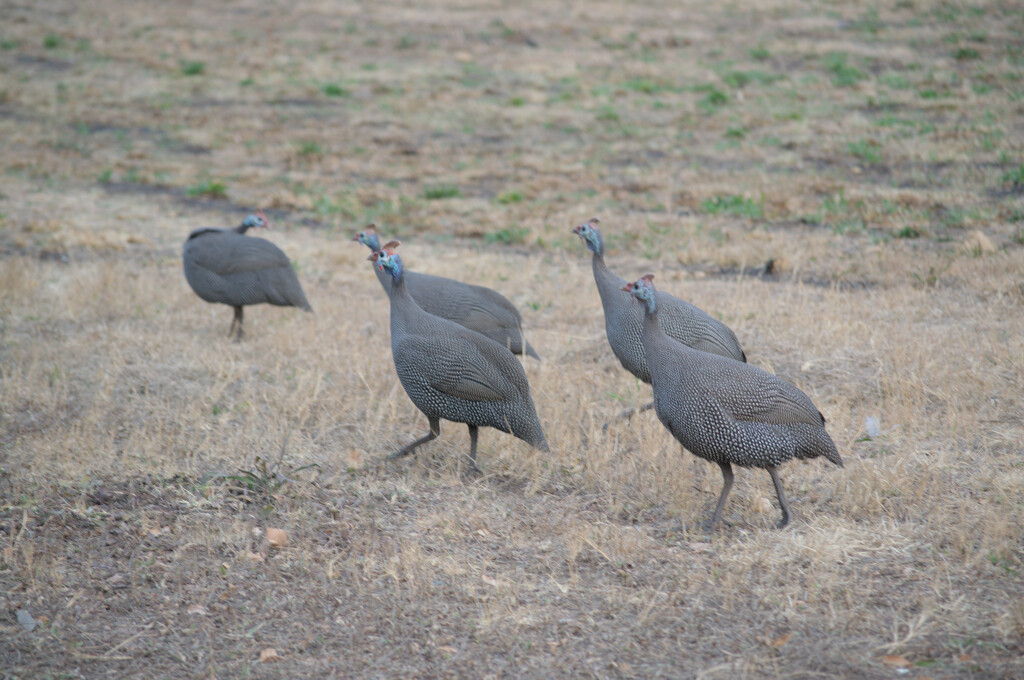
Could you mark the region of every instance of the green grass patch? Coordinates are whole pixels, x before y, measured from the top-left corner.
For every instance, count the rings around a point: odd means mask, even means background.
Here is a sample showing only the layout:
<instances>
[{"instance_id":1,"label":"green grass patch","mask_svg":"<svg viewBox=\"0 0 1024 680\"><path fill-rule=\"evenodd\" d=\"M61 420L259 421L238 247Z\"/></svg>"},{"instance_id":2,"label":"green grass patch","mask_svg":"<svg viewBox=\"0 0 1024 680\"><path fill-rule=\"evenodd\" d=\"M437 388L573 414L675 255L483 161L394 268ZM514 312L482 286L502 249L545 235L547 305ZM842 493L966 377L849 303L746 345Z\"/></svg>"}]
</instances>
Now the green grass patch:
<instances>
[{"instance_id":1,"label":"green grass patch","mask_svg":"<svg viewBox=\"0 0 1024 680\"><path fill-rule=\"evenodd\" d=\"M506 205L522 202L524 198L523 194L516 190L509 191L499 194L496 199L499 204Z\"/></svg>"},{"instance_id":2,"label":"green grass patch","mask_svg":"<svg viewBox=\"0 0 1024 680\"><path fill-rule=\"evenodd\" d=\"M596 112L596 120L604 122L616 122L620 121L620 116L617 110L613 105L606 104L599 107Z\"/></svg>"},{"instance_id":3,"label":"green grass patch","mask_svg":"<svg viewBox=\"0 0 1024 680\"><path fill-rule=\"evenodd\" d=\"M981 56L979 51L973 48L967 47L958 47L953 53L954 58L958 60L970 60L979 59Z\"/></svg>"},{"instance_id":4,"label":"green grass patch","mask_svg":"<svg viewBox=\"0 0 1024 680\"><path fill-rule=\"evenodd\" d=\"M707 113L713 113L728 103L729 99L728 95L712 86L708 88L704 97L698 102L698 106Z\"/></svg>"},{"instance_id":5,"label":"green grass patch","mask_svg":"<svg viewBox=\"0 0 1024 680\"><path fill-rule=\"evenodd\" d=\"M316 140L305 140L298 142L297 147L298 156L317 156L322 154L323 150L321 145Z\"/></svg>"},{"instance_id":6,"label":"green grass patch","mask_svg":"<svg viewBox=\"0 0 1024 680\"><path fill-rule=\"evenodd\" d=\"M921 232L913 226L908 225L903 227L894 234L896 238L905 239L916 239L921 236Z\"/></svg>"},{"instance_id":7,"label":"green grass patch","mask_svg":"<svg viewBox=\"0 0 1024 680\"><path fill-rule=\"evenodd\" d=\"M771 56L769 50L763 46L757 46L759 47L752 48L748 50L748 54L751 59L758 61L767 61Z\"/></svg>"},{"instance_id":8,"label":"green grass patch","mask_svg":"<svg viewBox=\"0 0 1024 680\"><path fill-rule=\"evenodd\" d=\"M846 87L851 86L866 78L866 73L847 63L848 58L846 53L836 52L832 52L825 55L824 60L824 65L826 69L832 76L832 83L837 86L842 87Z\"/></svg>"},{"instance_id":9,"label":"green grass patch","mask_svg":"<svg viewBox=\"0 0 1024 680\"><path fill-rule=\"evenodd\" d=\"M763 197L758 201L739 195L729 194L720 194L704 200L701 205L703 211L708 214L725 214L743 216L758 219L763 217Z\"/></svg>"},{"instance_id":10,"label":"green grass patch","mask_svg":"<svg viewBox=\"0 0 1024 680\"><path fill-rule=\"evenodd\" d=\"M516 225L512 225L489 233L484 236L485 243L499 243L508 245L524 243L529 233L529 229Z\"/></svg>"},{"instance_id":11,"label":"green grass patch","mask_svg":"<svg viewBox=\"0 0 1024 680\"><path fill-rule=\"evenodd\" d=\"M1011 185L1016 188L1024 187L1024 164L1020 164L1018 168L1008 171L1002 175L1002 181Z\"/></svg>"},{"instance_id":12,"label":"green grass patch","mask_svg":"<svg viewBox=\"0 0 1024 680\"><path fill-rule=\"evenodd\" d=\"M199 182L186 188L186 194L191 197L197 197L219 199L225 199L227 196L227 187L222 181L207 179Z\"/></svg>"},{"instance_id":13,"label":"green grass patch","mask_svg":"<svg viewBox=\"0 0 1024 680\"><path fill-rule=\"evenodd\" d=\"M438 185L433 185L425 187L424 192L424 198L427 200L439 200L452 198L460 196L460 191L457 186L449 184L442 184Z\"/></svg>"},{"instance_id":14,"label":"green grass patch","mask_svg":"<svg viewBox=\"0 0 1024 680\"><path fill-rule=\"evenodd\" d=\"M204 62L200 61L182 61L180 64L180 70L183 75L188 76L196 76L201 75L205 72L206 66Z\"/></svg>"},{"instance_id":15,"label":"green grass patch","mask_svg":"<svg viewBox=\"0 0 1024 680\"><path fill-rule=\"evenodd\" d=\"M646 78L636 78L625 81L622 85L626 89L630 91L651 95L661 93L669 90L670 88L654 80Z\"/></svg>"},{"instance_id":16,"label":"green grass patch","mask_svg":"<svg viewBox=\"0 0 1024 680\"><path fill-rule=\"evenodd\" d=\"M768 84L779 78L779 76L762 71L756 70L747 70L745 71L736 70L726 72L721 76L724 83L730 87L735 89L739 89L751 83Z\"/></svg>"},{"instance_id":17,"label":"green grass patch","mask_svg":"<svg viewBox=\"0 0 1024 680\"><path fill-rule=\"evenodd\" d=\"M881 144L877 141L868 139L848 143L847 147L849 152L858 159L870 164L876 164L881 162Z\"/></svg>"},{"instance_id":18,"label":"green grass patch","mask_svg":"<svg viewBox=\"0 0 1024 680\"><path fill-rule=\"evenodd\" d=\"M894 71L888 71L880 76L878 80L882 84L891 89L898 90L905 90L910 89L911 85L910 81L902 74Z\"/></svg>"},{"instance_id":19,"label":"green grass patch","mask_svg":"<svg viewBox=\"0 0 1024 680\"><path fill-rule=\"evenodd\" d=\"M338 83L327 83L321 86L321 91L325 96L332 97L342 97L346 96L350 93Z\"/></svg>"},{"instance_id":20,"label":"green grass patch","mask_svg":"<svg viewBox=\"0 0 1024 680\"><path fill-rule=\"evenodd\" d=\"M56 49L61 47L63 43L62 37L54 34L49 34L44 37L43 42L44 48L49 49Z\"/></svg>"}]
</instances>

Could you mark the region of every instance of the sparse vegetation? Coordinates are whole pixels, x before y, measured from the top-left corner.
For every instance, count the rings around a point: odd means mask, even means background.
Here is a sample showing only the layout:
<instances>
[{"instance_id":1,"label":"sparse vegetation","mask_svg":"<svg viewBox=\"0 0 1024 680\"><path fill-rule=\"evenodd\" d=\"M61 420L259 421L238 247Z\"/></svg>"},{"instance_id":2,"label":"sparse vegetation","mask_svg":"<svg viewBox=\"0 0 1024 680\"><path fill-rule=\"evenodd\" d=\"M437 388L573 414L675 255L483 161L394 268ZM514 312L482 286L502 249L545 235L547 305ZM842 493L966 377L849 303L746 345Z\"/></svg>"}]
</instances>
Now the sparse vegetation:
<instances>
[{"instance_id":1,"label":"sparse vegetation","mask_svg":"<svg viewBox=\"0 0 1024 680\"><path fill-rule=\"evenodd\" d=\"M1024 473L1020 408L1024 370L1024 172L1019 131L1024 90L1023 16L1013 3L843 3L705 4L681 25L663 3L605 3L574 12L539 1L499 7L435 0L360 13L331 2L303 8L289 21L239 3L93 3L19 2L1 22L0 165L0 675L15 677L219 678L454 677L964 679L1024 678ZM847 467L792 462L782 469L795 521L778 533L772 482L762 473L738 470L724 529L710 536L693 523L710 514L721 486L717 468L684 453L651 412L601 426L652 393L623 370L607 345L589 252L569 230L595 215L602 221L610 267L628 277L654 273L657 285L730 324L753 363L798 384L821 409ZM373 221L384 239L399 238L409 270L490 286L515 301L542 360L523 363L552 451L543 455L493 430L480 430L479 476L465 475L466 427L449 423L413 458L387 462L384 455L425 432L426 422L404 395L389 357L389 305L353 232ZM198 226L230 226L263 207L273 230L259 233L291 255L316 315L261 304L247 308L243 342L227 341L229 311L202 303L181 278L181 243ZM206 65L186 78L181 57Z\"/></svg>"},{"instance_id":2,"label":"sparse vegetation","mask_svg":"<svg viewBox=\"0 0 1024 680\"><path fill-rule=\"evenodd\" d=\"M310 156L320 156L323 152L322 147L318 141L314 140L303 140L297 143L298 148L297 151L299 156L309 157Z\"/></svg>"},{"instance_id":3,"label":"sparse vegetation","mask_svg":"<svg viewBox=\"0 0 1024 680\"><path fill-rule=\"evenodd\" d=\"M196 76L201 75L205 72L206 66L204 62L200 61L182 61L180 65L181 73L186 76Z\"/></svg>"},{"instance_id":4,"label":"sparse vegetation","mask_svg":"<svg viewBox=\"0 0 1024 680\"><path fill-rule=\"evenodd\" d=\"M720 194L704 200L701 207L704 212L710 214L727 214L743 216L758 219L763 217L763 197L758 201L742 196L730 194Z\"/></svg>"},{"instance_id":5,"label":"sparse vegetation","mask_svg":"<svg viewBox=\"0 0 1024 680\"><path fill-rule=\"evenodd\" d=\"M729 96L714 87L708 87L704 89L706 93L697 104L707 113L712 113L729 102Z\"/></svg>"},{"instance_id":6,"label":"sparse vegetation","mask_svg":"<svg viewBox=\"0 0 1024 680\"><path fill-rule=\"evenodd\" d=\"M205 179L186 188L186 194L191 197L196 197L218 199L224 199L227 195L227 188L225 184L219 180Z\"/></svg>"},{"instance_id":7,"label":"sparse vegetation","mask_svg":"<svg viewBox=\"0 0 1024 680\"><path fill-rule=\"evenodd\" d=\"M1007 183L1016 188L1024 188L1024 162L1016 168L1010 171L1005 172L1002 176L1003 183Z\"/></svg>"},{"instance_id":8,"label":"sparse vegetation","mask_svg":"<svg viewBox=\"0 0 1024 680\"><path fill-rule=\"evenodd\" d=\"M323 94L329 97L343 97L348 96L349 92L338 83L326 83L321 86L321 90Z\"/></svg>"},{"instance_id":9,"label":"sparse vegetation","mask_svg":"<svg viewBox=\"0 0 1024 680\"><path fill-rule=\"evenodd\" d=\"M516 225L512 225L484 235L487 243L518 244L524 243L529 233L529 229Z\"/></svg>"},{"instance_id":10,"label":"sparse vegetation","mask_svg":"<svg viewBox=\"0 0 1024 680\"><path fill-rule=\"evenodd\" d=\"M842 87L848 87L854 85L864 79L866 75L864 72L849 64L847 54L843 53L832 52L826 55L824 59L824 63L826 70L830 72L832 76L832 83L837 86Z\"/></svg>"},{"instance_id":11,"label":"sparse vegetation","mask_svg":"<svg viewBox=\"0 0 1024 680\"><path fill-rule=\"evenodd\" d=\"M881 162L881 144L875 140L871 139L866 139L848 143L848 149L850 153L863 162L870 164L876 164Z\"/></svg>"},{"instance_id":12,"label":"sparse vegetation","mask_svg":"<svg viewBox=\"0 0 1024 680\"><path fill-rule=\"evenodd\" d=\"M457 186L449 184L439 184L425 187L424 192L424 198L427 200L438 200L459 197L461 192Z\"/></svg>"},{"instance_id":13,"label":"sparse vegetation","mask_svg":"<svg viewBox=\"0 0 1024 680\"><path fill-rule=\"evenodd\" d=\"M505 205L523 202L523 194L519 191L513 190L499 194L496 200L500 204Z\"/></svg>"}]
</instances>

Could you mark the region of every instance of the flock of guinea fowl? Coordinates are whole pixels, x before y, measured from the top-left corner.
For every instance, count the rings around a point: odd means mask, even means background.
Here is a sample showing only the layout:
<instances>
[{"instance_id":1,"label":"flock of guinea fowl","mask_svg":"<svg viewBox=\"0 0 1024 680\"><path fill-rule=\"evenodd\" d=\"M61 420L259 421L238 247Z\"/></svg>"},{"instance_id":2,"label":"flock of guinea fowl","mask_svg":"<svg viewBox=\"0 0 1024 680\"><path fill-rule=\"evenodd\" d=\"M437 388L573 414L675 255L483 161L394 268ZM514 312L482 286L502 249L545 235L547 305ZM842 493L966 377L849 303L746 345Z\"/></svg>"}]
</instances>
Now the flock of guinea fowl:
<instances>
[{"instance_id":1,"label":"flock of guinea fowl","mask_svg":"<svg viewBox=\"0 0 1024 680\"><path fill-rule=\"evenodd\" d=\"M604 312L607 340L625 369L653 387L654 401L639 410L654 409L662 423L688 451L721 467L724 485L707 528L718 526L733 482L732 465L764 468L771 476L782 511L779 529L789 524L791 512L776 468L788 459L823 457L841 467L843 462L825 427L825 420L805 392L748 362L732 329L694 306L654 287L652 274L628 283L605 265L603 238L596 218L573 229L593 255L593 271ZM510 434L545 452L549 449L532 400L526 374L516 355L540 358L522 335L522 318L512 302L493 289L405 270L395 240L382 245L372 224L353 238L370 248L374 270L390 300L390 330L393 359L400 382L413 403L429 420L429 433L388 456L403 457L440 434L440 419L467 424L470 436L470 461L475 469L478 427L491 427ZM232 305L234 314L229 335L241 340L244 306L262 303L311 309L287 255L270 241L247 235L248 229L268 226L265 215L256 212L233 229L201 228L191 232L183 247L184 273L191 287L205 301Z\"/></svg>"}]
</instances>

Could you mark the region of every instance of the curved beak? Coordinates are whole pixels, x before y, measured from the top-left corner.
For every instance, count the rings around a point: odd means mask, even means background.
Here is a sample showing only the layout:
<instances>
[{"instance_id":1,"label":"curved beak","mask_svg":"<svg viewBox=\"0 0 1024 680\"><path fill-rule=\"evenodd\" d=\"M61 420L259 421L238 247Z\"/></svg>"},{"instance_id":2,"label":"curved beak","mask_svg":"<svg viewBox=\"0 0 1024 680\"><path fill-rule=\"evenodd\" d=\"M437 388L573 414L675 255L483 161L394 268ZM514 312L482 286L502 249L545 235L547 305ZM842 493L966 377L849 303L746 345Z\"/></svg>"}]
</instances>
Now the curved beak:
<instances>
[{"instance_id":1,"label":"curved beak","mask_svg":"<svg viewBox=\"0 0 1024 680\"><path fill-rule=\"evenodd\" d=\"M628 283L626 284L620 288L620 290L628 292L630 292L632 289L633 284Z\"/></svg>"},{"instance_id":2,"label":"curved beak","mask_svg":"<svg viewBox=\"0 0 1024 680\"><path fill-rule=\"evenodd\" d=\"M375 252L370 255L366 258L367 260L376 262L379 255Z\"/></svg>"},{"instance_id":3,"label":"curved beak","mask_svg":"<svg viewBox=\"0 0 1024 680\"><path fill-rule=\"evenodd\" d=\"M578 225L571 230L573 234L579 235L582 228L582 225Z\"/></svg>"},{"instance_id":4,"label":"curved beak","mask_svg":"<svg viewBox=\"0 0 1024 680\"><path fill-rule=\"evenodd\" d=\"M359 241L360 239L361 234L360 233L356 233L353 237L352 240L355 241Z\"/></svg>"}]
</instances>

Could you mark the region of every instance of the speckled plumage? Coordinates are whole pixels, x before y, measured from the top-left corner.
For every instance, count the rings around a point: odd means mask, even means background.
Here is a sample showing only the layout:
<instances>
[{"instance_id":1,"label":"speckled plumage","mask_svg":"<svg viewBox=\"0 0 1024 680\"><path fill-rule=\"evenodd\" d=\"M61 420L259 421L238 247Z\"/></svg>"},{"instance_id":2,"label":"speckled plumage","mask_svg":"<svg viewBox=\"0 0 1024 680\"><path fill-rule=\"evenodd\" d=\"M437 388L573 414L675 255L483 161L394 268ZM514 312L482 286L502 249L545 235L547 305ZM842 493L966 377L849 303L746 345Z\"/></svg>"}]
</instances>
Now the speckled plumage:
<instances>
[{"instance_id":1,"label":"speckled plumage","mask_svg":"<svg viewBox=\"0 0 1024 680\"><path fill-rule=\"evenodd\" d=\"M260 215L251 215L234 229L200 228L191 232L183 247L183 267L187 281L196 294L205 301L230 305L234 308L235 314L229 335L233 334L237 328L236 340L242 338L243 306L264 303L280 306L295 306L307 311L312 311L289 259L279 247L267 240L246 235L247 228L264 226L266 220Z\"/></svg>"},{"instance_id":2,"label":"speckled plumage","mask_svg":"<svg viewBox=\"0 0 1024 680\"><path fill-rule=\"evenodd\" d=\"M428 313L420 307L409 292L399 256L391 243L373 255L376 270L383 267L392 278L390 292L390 322L392 353L397 373L405 391L416 406L428 417L431 432L391 456L403 456L439 434L439 421L443 419L468 424L471 438L470 458L475 466L477 427L488 426L509 433L543 451L549 451L530 393L529 385L522 365L506 348L489 338L446 319Z\"/></svg>"},{"instance_id":3,"label":"speckled plumage","mask_svg":"<svg viewBox=\"0 0 1024 680\"><path fill-rule=\"evenodd\" d=\"M514 354L520 355L525 354L539 360L538 354L522 336L522 317L517 308L506 298L498 292L486 287L469 284L443 277L407 271L405 275L407 289L419 306L432 315L447 319L484 335L506 347ZM376 252L380 249L379 237L371 224L353 238ZM390 294L392 279L388 273L375 268L376 275L385 291Z\"/></svg>"},{"instance_id":4,"label":"speckled plumage","mask_svg":"<svg viewBox=\"0 0 1024 680\"><path fill-rule=\"evenodd\" d=\"M834 443L825 430L825 419L806 394L794 386L757 367L728 358L692 349L668 336L659 323L660 302L649 276L622 287L644 304L635 305L644 312L642 342L650 362L655 411L662 422L682 445L698 457L717 463L722 468L725 485L711 522L718 522L732 483L731 464L765 468L772 477L783 512L780 528L789 522L789 509L775 468L790 459L824 457L842 468L843 463Z\"/></svg>"},{"instance_id":5,"label":"speckled plumage","mask_svg":"<svg viewBox=\"0 0 1024 680\"><path fill-rule=\"evenodd\" d=\"M573 230L593 253L592 263L594 276L604 311L606 335L613 352L625 369L645 383L651 383L651 374L641 339L643 323L643 310L622 289L626 281L612 272L605 264L603 237L597 225L599 221L595 218L586 224L578 226ZM746 357L734 333L729 327L693 305L659 290L657 296L661 326L671 338L696 349L745 362Z\"/></svg>"}]
</instances>

